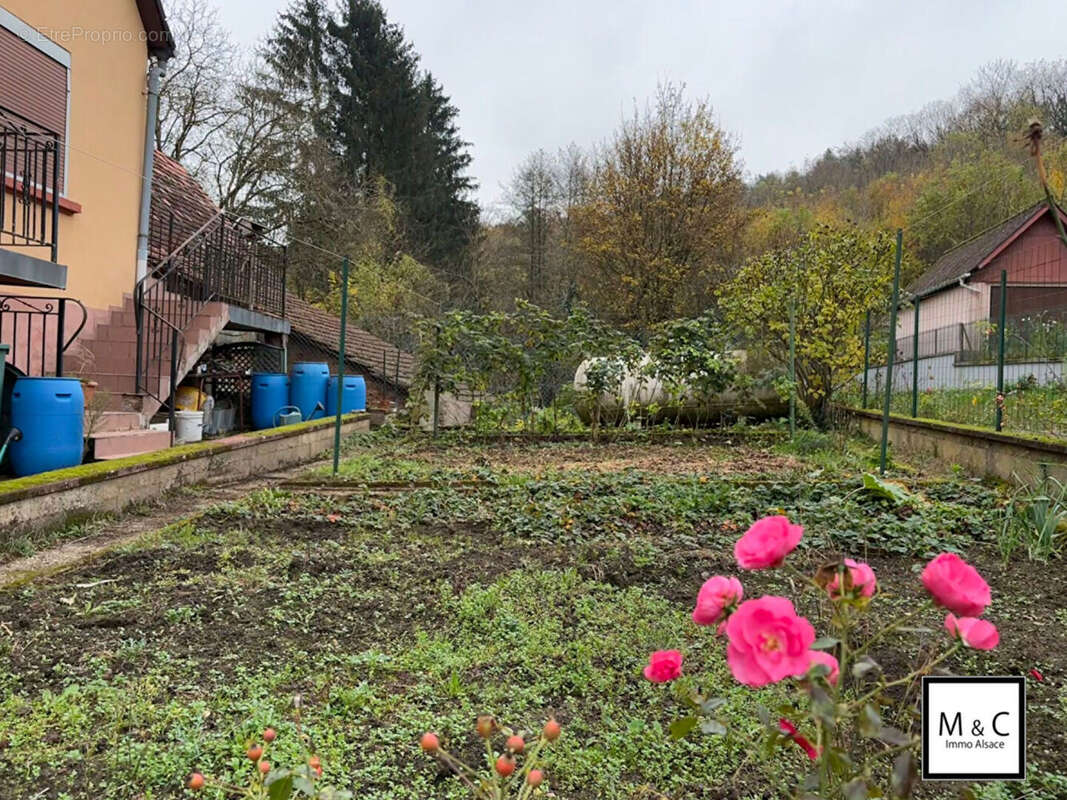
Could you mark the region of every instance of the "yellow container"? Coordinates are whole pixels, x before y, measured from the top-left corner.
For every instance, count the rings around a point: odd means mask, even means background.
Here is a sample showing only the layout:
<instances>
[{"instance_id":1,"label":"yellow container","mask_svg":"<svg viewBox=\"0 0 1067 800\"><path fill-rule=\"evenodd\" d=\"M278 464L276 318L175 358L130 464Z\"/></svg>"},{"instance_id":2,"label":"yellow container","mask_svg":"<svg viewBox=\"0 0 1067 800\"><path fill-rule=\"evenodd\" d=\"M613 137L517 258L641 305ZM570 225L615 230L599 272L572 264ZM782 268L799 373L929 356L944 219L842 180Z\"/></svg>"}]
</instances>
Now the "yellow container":
<instances>
[{"instance_id":1,"label":"yellow container","mask_svg":"<svg viewBox=\"0 0 1067 800\"><path fill-rule=\"evenodd\" d=\"M198 411L202 409L203 405L207 398L206 394L191 386L179 386L175 393L175 405L177 410L188 411Z\"/></svg>"}]
</instances>

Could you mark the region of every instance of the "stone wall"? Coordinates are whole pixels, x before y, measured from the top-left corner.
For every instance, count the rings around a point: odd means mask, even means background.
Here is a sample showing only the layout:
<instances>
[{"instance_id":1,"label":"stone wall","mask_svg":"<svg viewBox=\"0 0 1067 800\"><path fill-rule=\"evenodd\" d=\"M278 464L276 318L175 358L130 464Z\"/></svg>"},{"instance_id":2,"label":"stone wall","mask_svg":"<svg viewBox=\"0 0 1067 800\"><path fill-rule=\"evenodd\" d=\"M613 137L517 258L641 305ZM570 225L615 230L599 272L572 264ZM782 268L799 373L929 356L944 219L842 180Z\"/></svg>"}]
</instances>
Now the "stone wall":
<instances>
[{"instance_id":1,"label":"stone wall","mask_svg":"<svg viewBox=\"0 0 1067 800\"><path fill-rule=\"evenodd\" d=\"M1067 482L1067 444L1041 438L1003 433L936 421L891 415L888 439L894 452L919 453L933 457L948 465L957 464L972 474L1011 481L1020 480L1034 485L1047 475ZM848 410L862 432L877 441L881 438L882 417L880 413L858 410Z\"/></svg>"},{"instance_id":2,"label":"stone wall","mask_svg":"<svg viewBox=\"0 0 1067 800\"><path fill-rule=\"evenodd\" d=\"M59 525L72 516L104 512L117 512L132 504L155 498L169 490L183 486L235 481L316 460L333 447L334 419L326 419L259 432L249 433L110 462L101 462L0 483L0 528L5 534L28 528L40 529ZM345 435L370 429L369 415L358 413L345 416L341 431Z\"/></svg>"}]
</instances>

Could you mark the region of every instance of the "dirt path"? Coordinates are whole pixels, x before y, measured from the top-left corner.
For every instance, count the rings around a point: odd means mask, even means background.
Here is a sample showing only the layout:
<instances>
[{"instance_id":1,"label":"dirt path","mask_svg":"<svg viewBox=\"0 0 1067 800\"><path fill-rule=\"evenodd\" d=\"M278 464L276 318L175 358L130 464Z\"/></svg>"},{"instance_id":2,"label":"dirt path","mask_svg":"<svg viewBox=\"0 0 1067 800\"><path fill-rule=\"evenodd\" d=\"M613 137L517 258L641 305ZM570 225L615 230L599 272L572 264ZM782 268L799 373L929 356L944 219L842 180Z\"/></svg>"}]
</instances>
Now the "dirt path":
<instances>
[{"instance_id":1,"label":"dirt path","mask_svg":"<svg viewBox=\"0 0 1067 800\"><path fill-rule=\"evenodd\" d=\"M89 561L106 552L134 541L179 519L196 514L217 504L238 499L256 490L281 483L327 462L317 461L239 481L196 488L193 492L182 491L163 497L146 512L119 514L96 533L81 539L70 541L23 558L0 564L0 589L40 577L50 576Z\"/></svg>"}]
</instances>

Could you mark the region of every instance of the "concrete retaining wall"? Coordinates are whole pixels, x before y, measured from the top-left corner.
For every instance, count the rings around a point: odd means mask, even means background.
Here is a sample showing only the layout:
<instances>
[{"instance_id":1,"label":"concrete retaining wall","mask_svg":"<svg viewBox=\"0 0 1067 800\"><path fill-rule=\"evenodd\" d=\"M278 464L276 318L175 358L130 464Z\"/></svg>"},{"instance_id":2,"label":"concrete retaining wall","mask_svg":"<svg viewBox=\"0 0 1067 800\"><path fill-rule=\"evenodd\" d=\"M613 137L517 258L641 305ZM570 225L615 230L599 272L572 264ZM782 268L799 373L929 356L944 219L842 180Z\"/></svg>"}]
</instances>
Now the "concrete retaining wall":
<instances>
[{"instance_id":1,"label":"concrete retaining wall","mask_svg":"<svg viewBox=\"0 0 1067 800\"><path fill-rule=\"evenodd\" d=\"M894 451L920 453L932 456L947 464L957 464L973 474L1011 481L1020 480L1034 485L1047 475L1067 482L1067 444L1038 438L1001 433L936 421L891 415L889 429L889 440ZM880 413L853 409L848 411L864 434L880 441L882 418Z\"/></svg>"},{"instance_id":2,"label":"concrete retaining wall","mask_svg":"<svg viewBox=\"0 0 1067 800\"><path fill-rule=\"evenodd\" d=\"M101 462L0 483L0 529L6 533L22 529L52 527L75 515L120 511L131 504L155 498L171 489L184 486L234 481L315 460L333 447L334 419L314 421L272 430L239 435L110 462ZM358 413L346 416L341 428L344 434L370 430L369 415Z\"/></svg>"}]
</instances>

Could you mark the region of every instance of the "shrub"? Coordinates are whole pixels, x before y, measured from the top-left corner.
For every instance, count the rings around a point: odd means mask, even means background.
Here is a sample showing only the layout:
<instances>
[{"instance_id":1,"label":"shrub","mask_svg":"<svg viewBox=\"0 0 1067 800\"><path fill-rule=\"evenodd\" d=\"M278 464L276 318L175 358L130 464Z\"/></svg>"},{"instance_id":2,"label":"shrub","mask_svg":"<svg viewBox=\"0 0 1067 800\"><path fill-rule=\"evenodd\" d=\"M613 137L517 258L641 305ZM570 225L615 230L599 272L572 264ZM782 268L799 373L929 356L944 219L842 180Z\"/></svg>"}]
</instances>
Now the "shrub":
<instances>
[{"instance_id":1,"label":"shrub","mask_svg":"<svg viewBox=\"0 0 1067 800\"><path fill-rule=\"evenodd\" d=\"M812 764L797 788L798 795L853 798L910 796L915 779L919 737L883 721L907 720L921 678L962 648L992 650L1000 640L994 624L979 618L991 601L991 591L977 571L954 553L943 553L928 562L920 579L932 599L860 642L859 624L877 598L879 583L871 566L848 558L821 566L813 576L804 575L786 562L803 535L803 529L781 516L758 520L735 544L735 556L741 570L785 569L819 597L831 635L819 637L811 621L798 614L791 599L774 595L745 600L742 583L735 577L714 576L701 587L693 614L694 623L710 627L726 639L725 658L734 679L754 689L791 680L794 700L779 708L777 715L757 706L763 734L761 752L768 757L780 749L797 747ZM946 609L944 642L925 654L920 664L898 678L888 678L871 655L872 646L934 604ZM692 712L670 726L673 737L684 736L699 726L706 734L725 734L727 728L715 713L726 701L677 685L679 698ZM658 684L676 680L682 673L683 655L676 650L653 652L644 675Z\"/></svg>"}]
</instances>

